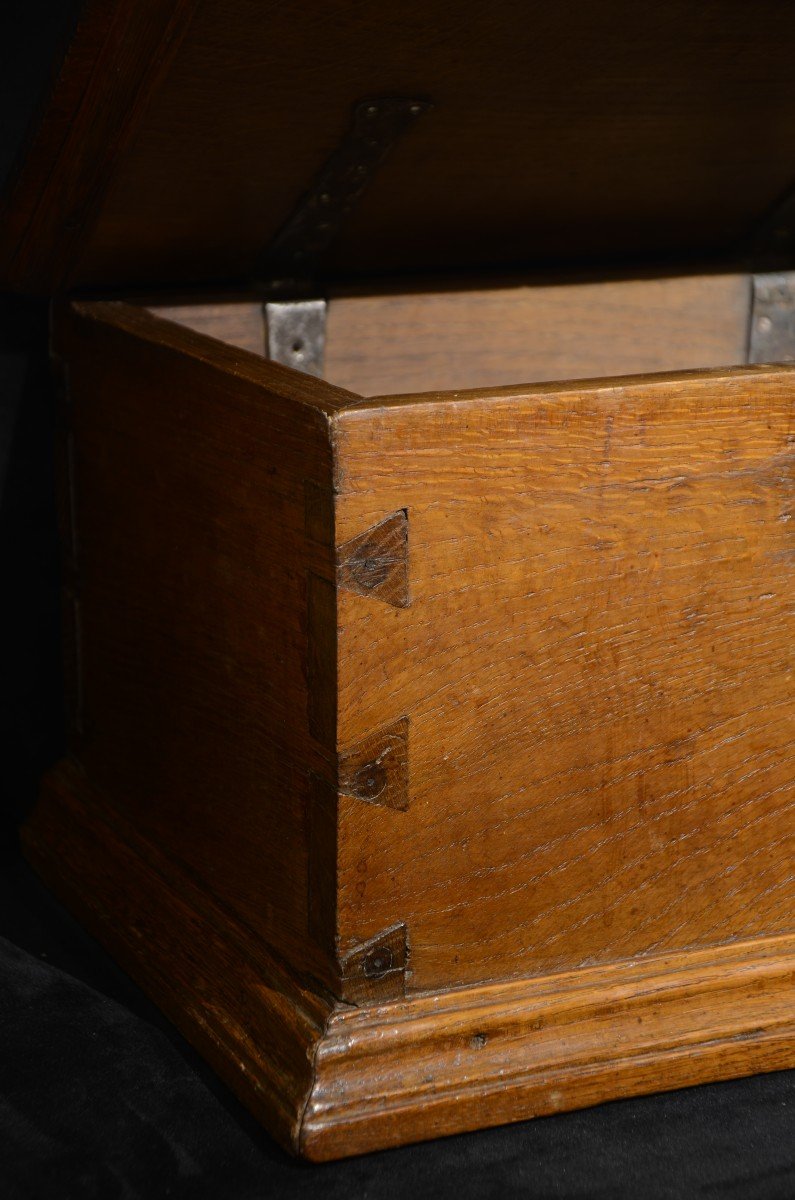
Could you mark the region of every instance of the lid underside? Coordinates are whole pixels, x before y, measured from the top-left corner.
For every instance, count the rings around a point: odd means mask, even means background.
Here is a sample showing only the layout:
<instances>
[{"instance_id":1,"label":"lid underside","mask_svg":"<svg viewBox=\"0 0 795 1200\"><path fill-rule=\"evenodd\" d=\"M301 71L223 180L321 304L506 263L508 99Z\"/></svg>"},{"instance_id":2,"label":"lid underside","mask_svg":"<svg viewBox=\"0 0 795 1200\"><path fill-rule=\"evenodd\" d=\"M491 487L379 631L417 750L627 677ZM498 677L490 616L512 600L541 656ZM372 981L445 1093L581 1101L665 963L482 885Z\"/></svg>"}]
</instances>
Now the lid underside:
<instances>
[{"instance_id":1,"label":"lid underside","mask_svg":"<svg viewBox=\"0 0 795 1200\"><path fill-rule=\"evenodd\" d=\"M238 0L94 0L76 34L51 102L6 208L0 253L3 282L27 291L246 281L349 128L353 104L371 97L417 97L434 108L400 138L317 266L320 274L366 275L558 263L678 259L730 252L767 218L795 179L795 95L791 67L795 39L795 6L775 0L671 0L653 5L624 0L541 3L536 0L391 0L387 3Z\"/></svg>"}]
</instances>

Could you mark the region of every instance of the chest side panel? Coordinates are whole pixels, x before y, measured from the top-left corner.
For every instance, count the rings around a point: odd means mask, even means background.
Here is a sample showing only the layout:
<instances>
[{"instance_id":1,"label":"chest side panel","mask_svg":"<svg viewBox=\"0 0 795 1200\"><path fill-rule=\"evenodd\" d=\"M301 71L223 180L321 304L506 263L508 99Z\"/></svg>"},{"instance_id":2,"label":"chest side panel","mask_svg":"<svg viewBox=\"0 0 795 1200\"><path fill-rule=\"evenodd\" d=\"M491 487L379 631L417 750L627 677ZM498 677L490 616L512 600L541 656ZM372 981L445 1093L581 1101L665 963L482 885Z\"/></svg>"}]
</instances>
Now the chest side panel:
<instances>
[{"instance_id":1,"label":"chest side panel","mask_svg":"<svg viewBox=\"0 0 795 1200\"><path fill-rule=\"evenodd\" d=\"M57 341L68 383L68 474L64 489L65 576L73 666L71 750L97 794L174 863L295 963L314 953L308 939L307 810L310 772L332 772L333 754L311 735L308 722L312 681L307 668L308 579L332 577L331 551L307 533L307 494L332 479L326 409L343 393L120 304L76 307L59 322Z\"/></svg>"},{"instance_id":2,"label":"chest side panel","mask_svg":"<svg viewBox=\"0 0 795 1200\"><path fill-rule=\"evenodd\" d=\"M793 930L794 677L793 374L786 367L540 388L537 392L377 401L343 416L336 427L339 459L338 544L398 511L407 514L409 603L401 607L344 586L339 597L339 737L344 748L403 718L408 718L408 805L402 810L349 797L342 802L340 934L353 940L405 921L410 950L408 986L417 988L558 970Z\"/></svg>"}]
</instances>

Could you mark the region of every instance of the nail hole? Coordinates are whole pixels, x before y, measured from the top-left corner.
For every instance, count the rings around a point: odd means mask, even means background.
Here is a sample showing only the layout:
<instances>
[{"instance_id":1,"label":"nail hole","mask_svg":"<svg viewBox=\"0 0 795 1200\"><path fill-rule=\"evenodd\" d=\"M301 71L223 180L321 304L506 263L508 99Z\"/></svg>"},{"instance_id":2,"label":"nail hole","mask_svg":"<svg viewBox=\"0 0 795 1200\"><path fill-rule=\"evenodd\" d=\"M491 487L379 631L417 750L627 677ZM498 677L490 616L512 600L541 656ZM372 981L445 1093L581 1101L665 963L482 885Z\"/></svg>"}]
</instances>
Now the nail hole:
<instances>
[{"instance_id":1,"label":"nail hole","mask_svg":"<svg viewBox=\"0 0 795 1200\"><path fill-rule=\"evenodd\" d=\"M385 768L379 762L367 764L356 773L352 781L352 791L358 797L369 800L377 799L387 786L387 774Z\"/></svg>"},{"instance_id":2,"label":"nail hole","mask_svg":"<svg viewBox=\"0 0 795 1200\"><path fill-rule=\"evenodd\" d=\"M383 947L372 951L365 957L363 964L363 970L366 977L370 978L379 978L388 972L393 964L393 955L391 950L387 947Z\"/></svg>"},{"instance_id":3,"label":"nail hole","mask_svg":"<svg viewBox=\"0 0 795 1200\"><path fill-rule=\"evenodd\" d=\"M487 1036L482 1033L475 1033L470 1040L470 1046L474 1049L482 1049L487 1044Z\"/></svg>"}]
</instances>

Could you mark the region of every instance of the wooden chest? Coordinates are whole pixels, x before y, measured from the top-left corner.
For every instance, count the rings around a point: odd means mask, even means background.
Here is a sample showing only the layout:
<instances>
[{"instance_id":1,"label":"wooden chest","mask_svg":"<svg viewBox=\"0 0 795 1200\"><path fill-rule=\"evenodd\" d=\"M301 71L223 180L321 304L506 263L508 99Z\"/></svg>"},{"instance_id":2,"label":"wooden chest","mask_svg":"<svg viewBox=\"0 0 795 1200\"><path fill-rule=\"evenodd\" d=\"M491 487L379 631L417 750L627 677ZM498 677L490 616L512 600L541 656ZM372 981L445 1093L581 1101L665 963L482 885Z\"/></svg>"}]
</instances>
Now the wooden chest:
<instances>
[{"instance_id":1,"label":"wooden chest","mask_svg":"<svg viewBox=\"0 0 795 1200\"><path fill-rule=\"evenodd\" d=\"M63 392L61 491L69 757L51 772L23 836L30 859L284 1145L313 1159L329 1158L666 1088L795 1065L794 713L795 289L791 272L794 91L789 80L795 13L778 5L577 3L570 12L533 4L266 5L240 0L116 2L88 8L5 211L5 284L54 296L53 355Z\"/></svg>"}]
</instances>

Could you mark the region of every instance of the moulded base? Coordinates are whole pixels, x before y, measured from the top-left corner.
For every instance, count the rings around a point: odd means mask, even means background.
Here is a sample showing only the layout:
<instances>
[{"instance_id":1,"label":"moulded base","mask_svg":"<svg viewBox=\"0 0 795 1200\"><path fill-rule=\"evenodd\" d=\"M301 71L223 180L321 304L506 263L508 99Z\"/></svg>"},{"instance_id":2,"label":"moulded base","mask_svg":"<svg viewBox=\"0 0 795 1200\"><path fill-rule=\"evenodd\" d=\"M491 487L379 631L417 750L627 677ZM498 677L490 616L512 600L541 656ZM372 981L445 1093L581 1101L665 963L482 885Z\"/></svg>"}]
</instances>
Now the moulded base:
<instances>
[{"instance_id":1,"label":"moulded base","mask_svg":"<svg viewBox=\"0 0 795 1200\"><path fill-rule=\"evenodd\" d=\"M795 1066L795 936L761 939L547 976L463 988L359 1007L340 1002L291 970L193 881L123 824L85 799L78 769L65 763L47 778L41 802L22 834L27 855L44 879L129 972L284 1146L313 1160L325 1160L580 1107L612 1099Z\"/></svg>"}]
</instances>

